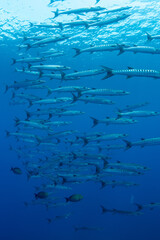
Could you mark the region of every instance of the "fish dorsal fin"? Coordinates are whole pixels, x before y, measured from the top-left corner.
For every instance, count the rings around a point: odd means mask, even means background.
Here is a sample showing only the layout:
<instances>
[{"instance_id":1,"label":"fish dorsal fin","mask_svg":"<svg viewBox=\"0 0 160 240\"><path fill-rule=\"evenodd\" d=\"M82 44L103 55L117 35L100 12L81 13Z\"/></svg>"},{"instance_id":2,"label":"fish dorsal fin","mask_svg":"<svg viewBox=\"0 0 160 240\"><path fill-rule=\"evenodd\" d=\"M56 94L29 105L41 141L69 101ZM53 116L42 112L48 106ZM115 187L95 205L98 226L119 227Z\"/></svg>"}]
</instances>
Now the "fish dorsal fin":
<instances>
[{"instance_id":1,"label":"fish dorsal fin","mask_svg":"<svg viewBox=\"0 0 160 240\"><path fill-rule=\"evenodd\" d=\"M96 134L97 138L98 137L102 136L100 134Z\"/></svg>"},{"instance_id":2,"label":"fish dorsal fin","mask_svg":"<svg viewBox=\"0 0 160 240\"><path fill-rule=\"evenodd\" d=\"M135 69L132 67L128 66L128 69Z\"/></svg>"},{"instance_id":3,"label":"fish dorsal fin","mask_svg":"<svg viewBox=\"0 0 160 240\"><path fill-rule=\"evenodd\" d=\"M141 138L141 140L145 140L145 138Z\"/></svg>"}]
</instances>

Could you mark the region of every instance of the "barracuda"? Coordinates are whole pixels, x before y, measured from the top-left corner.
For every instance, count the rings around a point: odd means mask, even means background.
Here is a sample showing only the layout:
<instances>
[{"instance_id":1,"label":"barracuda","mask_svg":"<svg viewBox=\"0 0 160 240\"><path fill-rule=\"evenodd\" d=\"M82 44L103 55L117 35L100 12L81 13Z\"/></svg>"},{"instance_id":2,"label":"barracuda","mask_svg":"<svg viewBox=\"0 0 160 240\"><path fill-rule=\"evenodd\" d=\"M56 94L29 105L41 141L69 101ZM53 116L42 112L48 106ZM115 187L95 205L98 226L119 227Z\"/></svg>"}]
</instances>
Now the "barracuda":
<instances>
[{"instance_id":1,"label":"barracuda","mask_svg":"<svg viewBox=\"0 0 160 240\"><path fill-rule=\"evenodd\" d=\"M57 71L66 70L70 70L71 68L66 66L60 65L46 65L40 64L42 65L38 65L30 66L30 70L44 70Z\"/></svg>"},{"instance_id":2,"label":"barracuda","mask_svg":"<svg viewBox=\"0 0 160 240\"><path fill-rule=\"evenodd\" d=\"M90 24L89 27L93 27L96 26L101 27L105 25L109 25L110 24L119 22L121 20L125 19L131 15L129 14L125 14L111 18L107 20L103 20L95 23Z\"/></svg>"},{"instance_id":3,"label":"barracuda","mask_svg":"<svg viewBox=\"0 0 160 240\"><path fill-rule=\"evenodd\" d=\"M125 45L111 44L109 44L107 45L93 46L88 48L82 49L77 48L73 48L76 52L75 56L73 57L75 57L81 54L82 53L87 52L91 53L98 52L108 51L110 52L118 50L120 50L120 46L121 47L125 46L126 47Z\"/></svg>"},{"instance_id":4,"label":"barracuda","mask_svg":"<svg viewBox=\"0 0 160 240\"><path fill-rule=\"evenodd\" d=\"M42 46L50 43L54 43L56 42L65 40L69 38L69 35L60 35L62 36L52 37L45 38L43 39L30 44L26 44L27 46L27 50L31 49L30 48Z\"/></svg>"},{"instance_id":5,"label":"barracuda","mask_svg":"<svg viewBox=\"0 0 160 240\"><path fill-rule=\"evenodd\" d=\"M65 14L69 14L67 15L72 14L78 14L92 12L100 11L105 10L105 8L98 6L97 7L83 8L73 9L64 11L60 11L60 13L58 9L55 11L51 11L55 14L54 18L60 15Z\"/></svg>"},{"instance_id":6,"label":"barracuda","mask_svg":"<svg viewBox=\"0 0 160 240\"><path fill-rule=\"evenodd\" d=\"M134 54L138 53L142 53L155 54L160 54L160 49L154 48L156 47L144 46L138 46L128 47L126 48L122 46L119 47L120 51L118 55L120 55L125 52L133 52Z\"/></svg>"},{"instance_id":7,"label":"barracuda","mask_svg":"<svg viewBox=\"0 0 160 240\"><path fill-rule=\"evenodd\" d=\"M147 117L156 116L160 116L160 112L152 111L135 111L125 112L121 112L120 109L117 113L117 118L124 117Z\"/></svg>"},{"instance_id":8,"label":"barracuda","mask_svg":"<svg viewBox=\"0 0 160 240\"><path fill-rule=\"evenodd\" d=\"M81 71L77 72L77 71L73 73L68 74L62 73L62 79L67 78L73 77L75 78L80 77L84 77L97 75L105 73L105 69L91 69L93 70L89 70Z\"/></svg>"},{"instance_id":9,"label":"barracuda","mask_svg":"<svg viewBox=\"0 0 160 240\"><path fill-rule=\"evenodd\" d=\"M89 117L92 119L93 123L93 124L92 128L101 123L108 125L113 124L122 125L120 124L124 125L123 124L125 125L126 124L133 124L139 122L136 120L124 118L120 119L114 118L110 118L108 117L104 119L100 120L96 119L97 118Z\"/></svg>"},{"instance_id":10,"label":"barracuda","mask_svg":"<svg viewBox=\"0 0 160 240\"><path fill-rule=\"evenodd\" d=\"M82 94L93 95L108 96L118 96L129 95L130 93L123 90L119 90L107 89L98 89L94 88L90 90L88 90L83 92Z\"/></svg>"},{"instance_id":11,"label":"barracuda","mask_svg":"<svg viewBox=\"0 0 160 240\"><path fill-rule=\"evenodd\" d=\"M16 59L12 58L13 62L12 65L16 63L25 63L38 62L45 61L45 58L43 57L32 57L28 58Z\"/></svg>"},{"instance_id":12,"label":"barracuda","mask_svg":"<svg viewBox=\"0 0 160 240\"><path fill-rule=\"evenodd\" d=\"M160 71L147 69L136 69L129 67L127 68L129 69L121 70L114 70L110 68L104 66L102 67L106 70L107 74L103 79L103 80L112 77L110 76L119 75L124 75L128 77L126 78L137 77L143 77L156 78L160 78Z\"/></svg>"},{"instance_id":13,"label":"barracuda","mask_svg":"<svg viewBox=\"0 0 160 240\"><path fill-rule=\"evenodd\" d=\"M143 138L142 137L140 141L132 142L131 142L127 140L123 140L126 144L126 150L134 146L139 146L143 148L143 147L148 146L160 145L160 137L156 137L158 138L149 138L147 139Z\"/></svg>"}]
</instances>

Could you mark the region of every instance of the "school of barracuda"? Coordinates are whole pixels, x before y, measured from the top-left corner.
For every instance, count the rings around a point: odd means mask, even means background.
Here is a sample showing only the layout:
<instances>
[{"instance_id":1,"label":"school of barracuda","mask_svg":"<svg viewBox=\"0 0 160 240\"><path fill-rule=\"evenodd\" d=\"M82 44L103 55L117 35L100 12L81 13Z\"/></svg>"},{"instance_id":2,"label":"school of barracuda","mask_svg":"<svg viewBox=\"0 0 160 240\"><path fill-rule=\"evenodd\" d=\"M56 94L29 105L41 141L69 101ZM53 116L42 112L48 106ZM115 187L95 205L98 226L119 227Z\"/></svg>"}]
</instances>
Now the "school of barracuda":
<instances>
[{"instance_id":1,"label":"school of barracuda","mask_svg":"<svg viewBox=\"0 0 160 240\"><path fill-rule=\"evenodd\" d=\"M68 204L75 204L75 202L83 201L84 196L77 192L72 192L73 185L84 183L91 181L99 183L100 189L110 186L113 187L131 187L140 185L136 182L129 181L129 176L137 176L145 174L150 168L134 163L125 163L112 158L109 150L123 149L126 150L132 147L143 147L147 146L160 145L160 137L154 138L142 138L136 141L130 141L127 133L120 130L109 134L107 132L96 132L96 125L101 124L106 126L111 125L135 125L141 118L150 117L160 117L160 113L150 109L150 111L141 109L149 104L148 101L125 106L115 112L115 107L116 103L113 98L115 96L121 98L126 97L131 93L120 89L115 89L99 88L90 87L90 80L87 86L76 85L76 81L84 77L93 77L98 75L99 81L104 80L115 75L122 75L128 78L139 77L160 78L160 72L152 69L134 69L130 67L127 69L113 69L107 66L99 66L95 69L81 69L81 71L73 71L66 61L66 65L60 65L56 64L56 59L65 56L65 51L60 51L55 48L59 44L72 38L75 33L77 28L81 27L82 31L92 28L94 29L114 24L120 21L122 22L129 18L132 14L132 7L128 6L115 9L106 9L96 5L99 1L91 8L71 9L62 11L54 8L54 1L52 0L49 4L53 13L53 18L51 24L38 24L30 23L30 28L34 28L37 32L25 34L19 41L18 50L21 51L21 58L13 59L12 65L17 73L22 75L22 81L15 81L10 85L6 85L5 93L12 91L12 95L10 104L15 105L21 104L26 106L24 110L26 117L15 117L15 131L6 130L6 135L17 139L17 148L10 147L10 149L15 151L20 159L23 159L24 170L16 166L11 168L12 173L20 175L25 172L28 179L36 178L41 179L41 184L35 188L35 194L30 202L26 202L25 205L32 205L41 204L48 208L59 207L63 207ZM74 47L75 53L73 60L82 54L93 53L109 51L117 51L118 55L128 52L151 54L160 54L160 49L148 46L141 46L120 44L112 42L114 44L90 46L81 49ZM88 116L88 120L91 123L89 132L81 132L73 127L74 117L77 121L79 115L83 115L87 114L79 108L79 102L92 104L99 108L102 105L113 105L115 117L107 117L103 119L98 119L93 116ZM143 208L152 208L160 206L160 203L147 203L143 205L135 203L135 211L116 209L107 209L106 206L97 206L105 213L120 214L137 216L143 214ZM152 36L146 32L146 40L151 41L154 39L160 39L160 36ZM62 216L56 216L56 219L68 219L72 213L68 213ZM75 228L76 231L81 230L100 230L97 228L90 228L86 227ZM76 16L76 20L70 21L67 20L68 15ZM58 17L64 14L66 21L59 22ZM46 29L54 30L52 36L48 36ZM56 196L57 190L61 191L65 197ZM59 81L60 88L54 87L54 81ZM70 29L70 34L63 34L64 29ZM128 176L128 181L123 181L123 176ZM96 14L91 18L88 17L88 13ZM122 180L116 180L116 176L122 177ZM53 219L47 218L49 224ZM27 77L32 77L32 79L24 79ZM66 150L61 146L66 145ZM66 190L71 192L66 195ZM65 83L70 84L65 87Z\"/></svg>"}]
</instances>

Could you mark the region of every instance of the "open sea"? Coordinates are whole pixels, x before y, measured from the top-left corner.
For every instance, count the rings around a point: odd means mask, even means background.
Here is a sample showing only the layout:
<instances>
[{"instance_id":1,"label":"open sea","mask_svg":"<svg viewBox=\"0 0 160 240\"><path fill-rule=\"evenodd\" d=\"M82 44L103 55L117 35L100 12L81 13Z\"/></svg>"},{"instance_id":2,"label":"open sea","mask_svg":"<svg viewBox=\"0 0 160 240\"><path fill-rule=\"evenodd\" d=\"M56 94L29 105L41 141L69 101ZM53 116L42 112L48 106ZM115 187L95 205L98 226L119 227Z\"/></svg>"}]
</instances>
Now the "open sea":
<instances>
[{"instance_id":1,"label":"open sea","mask_svg":"<svg viewBox=\"0 0 160 240\"><path fill-rule=\"evenodd\" d=\"M0 173L0 240L7 240L136 240L160 240L160 231L159 223L160 217L160 60L160 1L106 0L82 0L78 1L74 0L53 1L47 0L0 0L0 74L1 78L0 91L0 150L1 156Z\"/></svg>"}]
</instances>

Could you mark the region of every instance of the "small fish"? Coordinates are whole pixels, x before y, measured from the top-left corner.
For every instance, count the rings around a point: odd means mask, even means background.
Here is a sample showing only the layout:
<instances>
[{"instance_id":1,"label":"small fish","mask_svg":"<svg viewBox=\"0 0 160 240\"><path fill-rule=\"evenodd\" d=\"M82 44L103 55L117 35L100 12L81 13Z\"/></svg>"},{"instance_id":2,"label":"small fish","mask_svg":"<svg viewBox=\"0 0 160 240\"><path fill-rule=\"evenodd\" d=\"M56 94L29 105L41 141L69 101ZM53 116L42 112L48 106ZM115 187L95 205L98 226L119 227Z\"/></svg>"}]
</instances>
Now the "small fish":
<instances>
[{"instance_id":1,"label":"small fish","mask_svg":"<svg viewBox=\"0 0 160 240\"><path fill-rule=\"evenodd\" d=\"M35 193L35 198L38 199L45 199L49 197L47 196L49 196L47 192L41 191L42 192Z\"/></svg>"},{"instance_id":2,"label":"small fish","mask_svg":"<svg viewBox=\"0 0 160 240\"><path fill-rule=\"evenodd\" d=\"M21 175L22 174L22 170L20 168L16 167L13 168L12 166L11 170L14 174Z\"/></svg>"},{"instance_id":3,"label":"small fish","mask_svg":"<svg viewBox=\"0 0 160 240\"><path fill-rule=\"evenodd\" d=\"M66 199L66 202L78 202L82 200L83 198L84 197L80 194L74 194L72 195L69 197L64 199Z\"/></svg>"}]
</instances>

